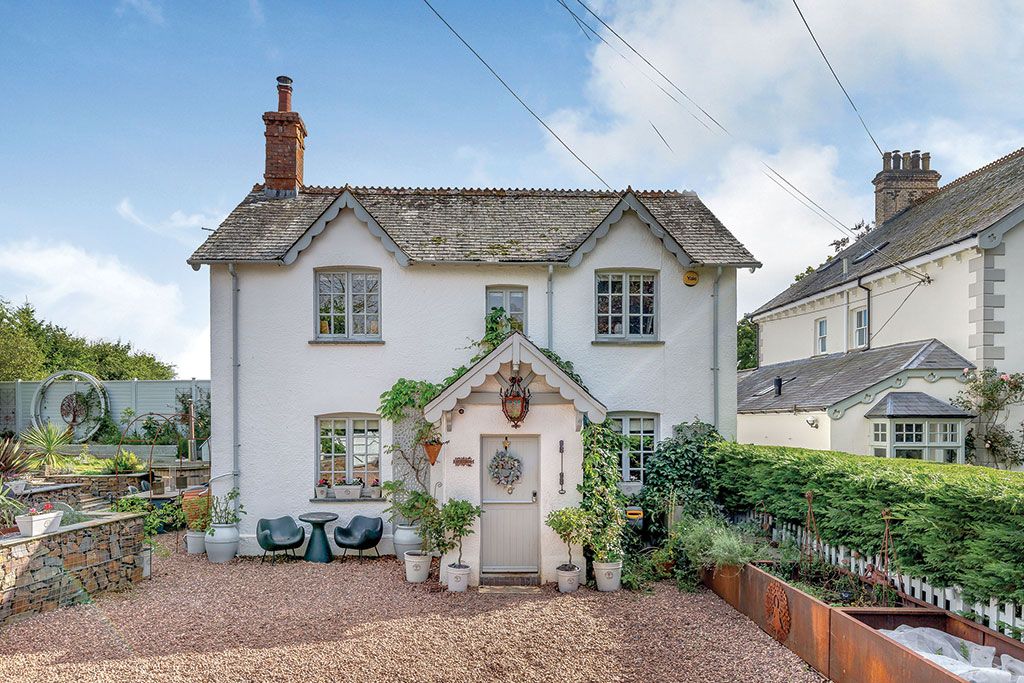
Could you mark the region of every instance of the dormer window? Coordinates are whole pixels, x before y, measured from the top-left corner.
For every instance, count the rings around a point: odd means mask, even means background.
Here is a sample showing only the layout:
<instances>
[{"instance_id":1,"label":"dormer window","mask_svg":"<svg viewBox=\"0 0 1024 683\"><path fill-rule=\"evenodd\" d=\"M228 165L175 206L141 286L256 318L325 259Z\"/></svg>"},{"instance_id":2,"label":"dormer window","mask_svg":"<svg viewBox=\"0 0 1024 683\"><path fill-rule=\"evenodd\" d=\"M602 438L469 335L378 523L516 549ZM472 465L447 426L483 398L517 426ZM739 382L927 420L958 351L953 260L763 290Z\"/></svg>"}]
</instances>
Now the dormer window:
<instances>
[{"instance_id":1,"label":"dormer window","mask_svg":"<svg viewBox=\"0 0 1024 683\"><path fill-rule=\"evenodd\" d=\"M317 312L316 338L329 340L379 340L381 336L381 276L379 271L362 269L316 270Z\"/></svg>"},{"instance_id":2,"label":"dormer window","mask_svg":"<svg viewBox=\"0 0 1024 683\"><path fill-rule=\"evenodd\" d=\"M596 276L596 336L598 340L652 341L656 339L657 291L655 272L627 272L599 272Z\"/></svg>"}]
</instances>

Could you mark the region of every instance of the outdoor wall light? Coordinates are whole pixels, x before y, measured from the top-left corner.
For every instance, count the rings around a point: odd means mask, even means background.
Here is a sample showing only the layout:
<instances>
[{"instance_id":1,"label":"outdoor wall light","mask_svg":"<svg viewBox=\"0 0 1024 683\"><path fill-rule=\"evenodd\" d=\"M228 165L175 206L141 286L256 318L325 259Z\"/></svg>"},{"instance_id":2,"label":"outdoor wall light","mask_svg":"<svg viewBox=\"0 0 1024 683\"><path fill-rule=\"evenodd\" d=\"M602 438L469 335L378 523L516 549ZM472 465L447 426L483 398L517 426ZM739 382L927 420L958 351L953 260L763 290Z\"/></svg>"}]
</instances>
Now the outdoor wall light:
<instances>
[{"instance_id":1,"label":"outdoor wall light","mask_svg":"<svg viewBox=\"0 0 1024 683\"><path fill-rule=\"evenodd\" d=\"M517 429L525 419L529 410L530 391L522 387L522 377L514 376L509 379L509 387L500 391L502 411L513 427Z\"/></svg>"},{"instance_id":2,"label":"outdoor wall light","mask_svg":"<svg viewBox=\"0 0 1024 683\"><path fill-rule=\"evenodd\" d=\"M811 427L815 429L819 428L819 422L817 417L809 417L804 421Z\"/></svg>"}]
</instances>

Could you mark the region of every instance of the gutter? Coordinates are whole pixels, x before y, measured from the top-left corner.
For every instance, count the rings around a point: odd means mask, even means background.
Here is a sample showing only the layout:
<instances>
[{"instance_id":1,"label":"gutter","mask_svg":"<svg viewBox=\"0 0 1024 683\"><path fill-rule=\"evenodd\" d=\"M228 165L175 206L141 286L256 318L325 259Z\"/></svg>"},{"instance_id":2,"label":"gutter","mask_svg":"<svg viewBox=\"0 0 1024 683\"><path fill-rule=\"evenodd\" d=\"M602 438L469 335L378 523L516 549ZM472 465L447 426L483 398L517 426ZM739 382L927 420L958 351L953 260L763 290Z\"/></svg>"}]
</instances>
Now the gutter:
<instances>
[{"instance_id":1,"label":"gutter","mask_svg":"<svg viewBox=\"0 0 1024 683\"><path fill-rule=\"evenodd\" d=\"M549 350L553 350L553 265L549 264L547 278L547 330L546 345Z\"/></svg>"},{"instance_id":2,"label":"gutter","mask_svg":"<svg viewBox=\"0 0 1024 683\"><path fill-rule=\"evenodd\" d=\"M231 357L232 379L232 464L233 488L239 488L240 483L239 430L239 318L238 310L239 298L238 277L234 263L228 263L228 270L231 277ZM236 512L240 504L237 498L235 503Z\"/></svg>"},{"instance_id":3,"label":"gutter","mask_svg":"<svg viewBox=\"0 0 1024 683\"><path fill-rule=\"evenodd\" d=\"M720 418L719 396L720 392L719 383L719 301L720 280L723 272L723 266L718 266L715 278L713 282L712 294L713 310L712 314L713 326L712 360L713 392L713 425L718 431Z\"/></svg>"},{"instance_id":4,"label":"gutter","mask_svg":"<svg viewBox=\"0 0 1024 683\"><path fill-rule=\"evenodd\" d=\"M872 337L871 333L872 323L871 298L871 289L862 284L862 276L857 277L857 286L866 292L867 333L867 341L865 346L861 350L870 350ZM847 326L849 323L849 303L847 306Z\"/></svg>"}]
</instances>

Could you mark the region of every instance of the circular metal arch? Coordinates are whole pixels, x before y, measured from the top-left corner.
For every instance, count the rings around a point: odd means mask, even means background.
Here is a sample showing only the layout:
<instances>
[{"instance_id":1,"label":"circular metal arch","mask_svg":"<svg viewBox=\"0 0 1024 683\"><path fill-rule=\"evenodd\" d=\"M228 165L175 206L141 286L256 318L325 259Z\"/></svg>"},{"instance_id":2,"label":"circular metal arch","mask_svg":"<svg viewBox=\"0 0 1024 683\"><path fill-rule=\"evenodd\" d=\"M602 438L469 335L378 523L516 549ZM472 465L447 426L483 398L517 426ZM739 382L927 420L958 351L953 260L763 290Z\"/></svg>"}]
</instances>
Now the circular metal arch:
<instances>
[{"instance_id":1,"label":"circular metal arch","mask_svg":"<svg viewBox=\"0 0 1024 683\"><path fill-rule=\"evenodd\" d=\"M96 433L101 425L103 416L107 414L108 410L107 397L102 382L90 374L80 371L66 370L54 373L42 381L37 388L32 399L32 422L35 427L41 428L43 424L42 413L42 402L48 388L59 379L70 376L78 378L87 382L95 388L99 397L101 411L99 420L81 437L71 439L75 443L81 443L86 441Z\"/></svg>"}]
</instances>

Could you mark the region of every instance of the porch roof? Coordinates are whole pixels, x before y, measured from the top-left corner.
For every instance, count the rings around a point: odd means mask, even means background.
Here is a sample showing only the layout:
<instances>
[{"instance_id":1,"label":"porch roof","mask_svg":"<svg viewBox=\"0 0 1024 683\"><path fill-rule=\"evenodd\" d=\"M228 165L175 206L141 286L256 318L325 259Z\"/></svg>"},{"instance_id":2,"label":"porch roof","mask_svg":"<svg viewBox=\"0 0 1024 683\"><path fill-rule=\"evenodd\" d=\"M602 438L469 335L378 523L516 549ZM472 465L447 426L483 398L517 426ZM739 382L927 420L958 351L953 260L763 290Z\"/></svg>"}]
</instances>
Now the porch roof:
<instances>
[{"instance_id":1,"label":"porch roof","mask_svg":"<svg viewBox=\"0 0 1024 683\"><path fill-rule=\"evenodd\" d=\"M545 382L567 401L573 403L577 411L586 415L593 422L603 422L608 409L584 387L575 381L524 335L516 330L490 353L475 364L461 377L446 388L424 407L423 414L428 421L437 422L445 412L453 410L458 402L468 397L473 390L481 386L488 378L496 375L503 364L510 363L515 373L521 364L529 364L536 375L544 377Z\"/></svg>"}]
</instances>

